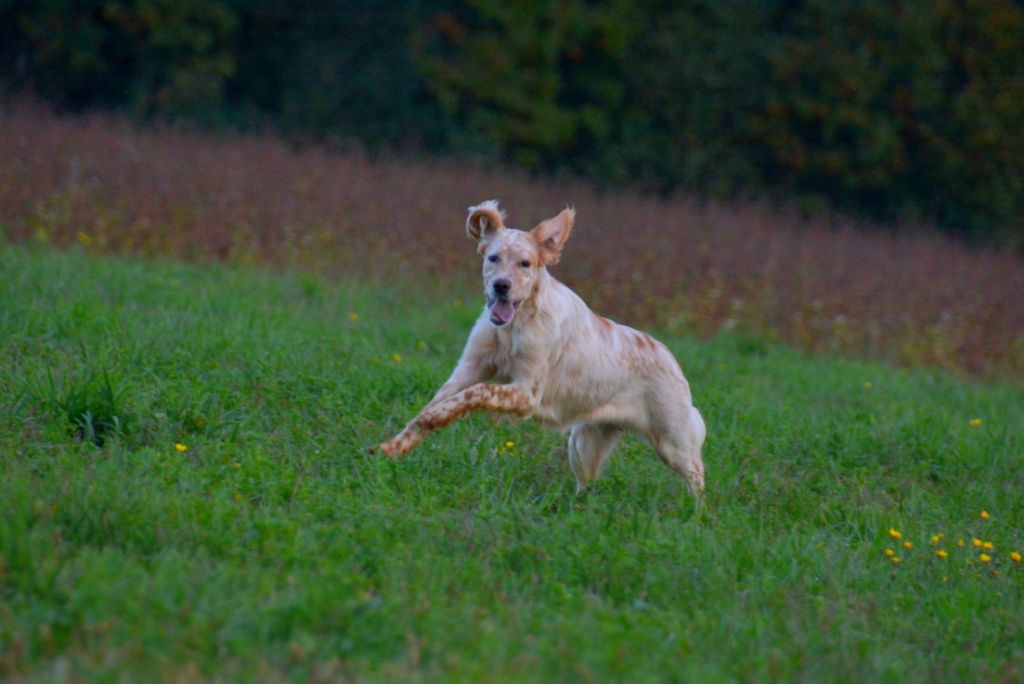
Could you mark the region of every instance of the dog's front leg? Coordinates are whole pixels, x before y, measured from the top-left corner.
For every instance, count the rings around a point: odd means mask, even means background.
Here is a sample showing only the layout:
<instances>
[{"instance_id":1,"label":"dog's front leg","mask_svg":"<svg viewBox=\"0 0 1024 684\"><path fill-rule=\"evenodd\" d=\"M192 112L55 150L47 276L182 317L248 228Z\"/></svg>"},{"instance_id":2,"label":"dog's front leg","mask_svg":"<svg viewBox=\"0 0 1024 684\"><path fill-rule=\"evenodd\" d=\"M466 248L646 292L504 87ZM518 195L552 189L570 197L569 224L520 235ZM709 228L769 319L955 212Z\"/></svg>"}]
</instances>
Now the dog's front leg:
<instances>
[{"instance_id":1,"label":"dog's front leg","mask_svg":"<svg viewBox=\"0 0 1024 684\"><path fill-rule=\"evenodd\" d=\"M381 451L394 458L402 456L417 445L431 431L444 427L470 412L477 410L486 410L523 416L531 412L534 404L534 394L526 387L518 384L498 385L478 383L450 397L428 404L414 420L396 437L380 446Z\"/></svg>"},{"instance_id":2,"label":"dog's front leg","mask_svg":"<svg viewBox=\"0 0 1024 684\"><path fill-rule=\"evenodd\" d=\"M416 417L406 425L402 432L390 441L380 445L380 449L389 455L398 455L393 453L398 444L412 443L400 453L405 453L421 440L422 436L414 439L413 436L420 431L416 424L421 416L430 411L439 403L456 395L470 387L491 379L494 375L493 365L488 361L486 355L487 351L486 346L480 343L481 336L476 329L471 334L461 357L448 380L444 383ZM375 450L371 448L371 453Z\"/></svg>"}]
</instances>

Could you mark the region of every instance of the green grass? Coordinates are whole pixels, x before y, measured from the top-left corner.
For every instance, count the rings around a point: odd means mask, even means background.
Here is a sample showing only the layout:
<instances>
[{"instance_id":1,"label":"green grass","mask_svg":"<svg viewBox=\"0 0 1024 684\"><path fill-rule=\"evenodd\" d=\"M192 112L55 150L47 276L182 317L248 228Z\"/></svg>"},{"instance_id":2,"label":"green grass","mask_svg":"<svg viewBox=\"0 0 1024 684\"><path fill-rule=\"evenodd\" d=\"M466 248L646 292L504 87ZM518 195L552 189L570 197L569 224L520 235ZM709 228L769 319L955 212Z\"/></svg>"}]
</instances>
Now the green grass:
<instances>
[{"instance_id":1,"label":"green grass","mask_svg":"<svg viewBox=\"0 0 1024 684\"><path fill-rule=\"evenodd\" d=\"M306 276L87 257L2 247L0 259L0 677L40 680L276 680L913 681L1015 680L1024 676L1024 568L1008 555L1024 548L1024 387L969 382L947 375L811 356L742 336L667 340L683 364L708 425L706 508L698 517L682 483L637 439L623 443L602 482L577 497L560 434L476 416L434 435L402 463L369 456L363 449L398 430L448 374L478 308L473 292L443 297L328 283ZM973 537L994 542L991 563L981 564ZM949 558L938 559L929 536L941 532ZM905 550L887 535L892 526L914 545ZM897 566L883 555L890 546L904 559Z\"/></svg>"}]
</instances>

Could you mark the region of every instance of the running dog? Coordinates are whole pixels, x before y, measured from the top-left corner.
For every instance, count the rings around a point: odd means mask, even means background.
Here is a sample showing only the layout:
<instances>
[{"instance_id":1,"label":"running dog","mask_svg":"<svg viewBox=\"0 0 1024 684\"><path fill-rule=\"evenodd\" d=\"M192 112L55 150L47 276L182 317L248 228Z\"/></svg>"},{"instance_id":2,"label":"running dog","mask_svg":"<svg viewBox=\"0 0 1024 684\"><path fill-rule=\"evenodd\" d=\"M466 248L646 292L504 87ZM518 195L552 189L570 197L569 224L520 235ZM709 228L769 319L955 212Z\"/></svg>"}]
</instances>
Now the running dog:
<instances>
[{"instance_id":1,"label":"running dog","mask_svg":"<svg viewBox=\"0 0 1024 684\"><path fill-rule=\"evenodd\" d=\"M435 396L399 434L378 448L393 459L404 456L429 434L473 411L486 410L521 418L532 417L558 429L569 429L568 456L580 492L599 475L625 429L646 437L664 463L685 478L691 494L699 498L705 485L701 450L707 432L701 414L693 404L689 385L671 352L651 336L593 313L580 297L550 274L547 267L556 264L575 224L575 210L568 208L528 232L507 227L503 210L492 200L470 207L465 230L483 255L484 309L473 328L457 366Z\"/></svg>"}]
</instances>

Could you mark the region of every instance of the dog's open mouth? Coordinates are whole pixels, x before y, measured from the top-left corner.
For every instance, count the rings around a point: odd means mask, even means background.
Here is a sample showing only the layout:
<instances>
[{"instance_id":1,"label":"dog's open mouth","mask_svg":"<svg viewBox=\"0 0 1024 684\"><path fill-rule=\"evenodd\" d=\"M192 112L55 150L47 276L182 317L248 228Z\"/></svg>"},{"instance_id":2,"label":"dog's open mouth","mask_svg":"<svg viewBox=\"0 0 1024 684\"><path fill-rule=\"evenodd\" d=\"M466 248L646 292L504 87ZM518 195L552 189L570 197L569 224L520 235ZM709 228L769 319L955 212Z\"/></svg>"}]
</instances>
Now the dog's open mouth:
<instances>
[{"instance_id":1,"label":"dog's open mouth","mask_svg":"<svg viewBox=\"0 0 1024 684\"><path fill-rule=\"evenodd\" d=\"M511 321L519 307L521 301L515 301L504 299L496 298L488 301L490 313L490 321L497 326L503 326Z\"/></svg>"}]
</instances>

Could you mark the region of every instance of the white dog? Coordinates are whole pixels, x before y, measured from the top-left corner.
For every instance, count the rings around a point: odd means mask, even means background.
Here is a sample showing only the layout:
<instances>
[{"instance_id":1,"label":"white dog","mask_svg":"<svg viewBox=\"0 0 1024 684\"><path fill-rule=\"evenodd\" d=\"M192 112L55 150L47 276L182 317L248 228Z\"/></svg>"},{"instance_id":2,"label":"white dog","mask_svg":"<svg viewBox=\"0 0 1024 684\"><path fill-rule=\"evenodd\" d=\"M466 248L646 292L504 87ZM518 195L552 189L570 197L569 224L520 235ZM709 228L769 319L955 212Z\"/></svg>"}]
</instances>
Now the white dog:
<instances>
[{"instance_id":1,"label":"white dog","mask_svg":"<svg viewBox=\"0 0 1024 684\"><path fill-rule=\"evenodd\" d=\"M556 263L574 225L575 210L567 209L528 232L505 227L505 214L494 200L470 208L466 230L484 256L483 275L486 306L472 330L459 363L446 383L402 432L378 448L393 458L403 456L432 431L445 426L472 411L482 409L524 417L533 417L560 429L569 428L568 453L579 491L598 476L624 430L633 430L647 438L665 464L685 477L691 494L699 496L705 484L701 451L706 432L702 416L693 405L689 386L670 350L649 335L594 314L576 294L549 274L547 267Z\"/></svg>"}]
</instances>

